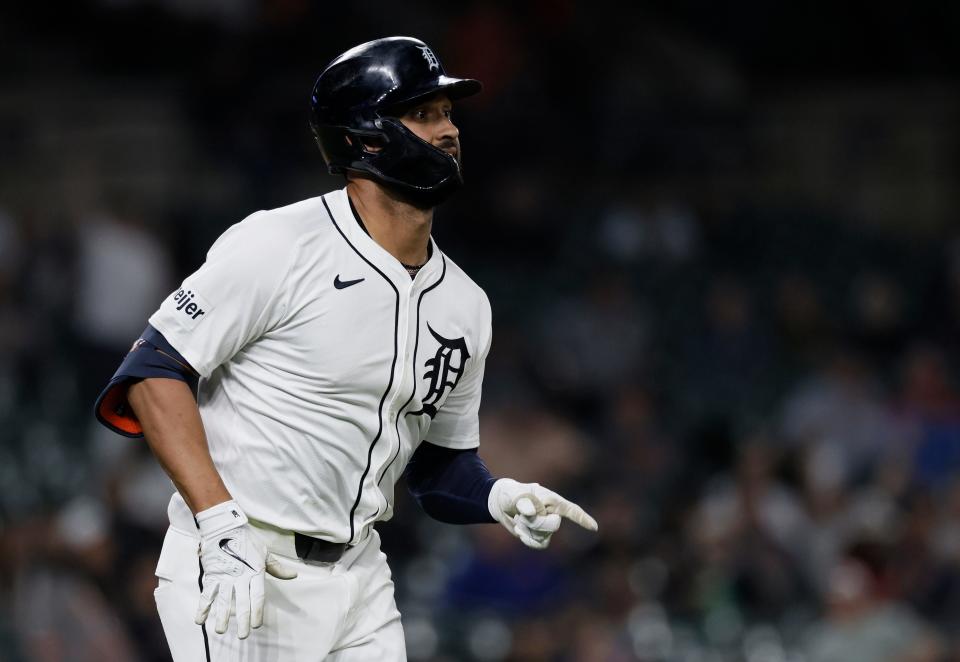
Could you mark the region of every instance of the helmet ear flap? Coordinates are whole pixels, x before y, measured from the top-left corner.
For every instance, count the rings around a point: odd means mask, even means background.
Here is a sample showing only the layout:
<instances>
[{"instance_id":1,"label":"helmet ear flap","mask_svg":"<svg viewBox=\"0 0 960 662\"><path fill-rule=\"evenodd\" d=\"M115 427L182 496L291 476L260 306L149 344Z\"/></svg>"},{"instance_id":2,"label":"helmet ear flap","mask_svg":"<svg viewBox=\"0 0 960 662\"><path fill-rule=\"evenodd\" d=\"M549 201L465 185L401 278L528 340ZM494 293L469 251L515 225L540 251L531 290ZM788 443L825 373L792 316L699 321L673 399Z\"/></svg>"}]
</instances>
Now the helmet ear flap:
<instances>
[{"instance_id":1,"label":"helmet ear flap","mask_svg":"<svg viewBox=\"0 0 960 662\"><path fill-rule=\"evenodd\" d=\"M459 163L455 157L419 138L399 120L394 118L381 118L377 123L391 148L369 158L369 162L376 170L382 181L397 190L415 204L426 207L431 207L441 203L462 185L463 179Z\"/></svg>"},{"instance_id":2,"label":"helmet ear flap","mask_svg":"<svg viewBox=\"0 0 960 662\"><path fill-rule=\"evenodd\" d=\"M359 159L362 153L355 147L358 143L350 137L351 130L347 127L326 125L312 125L314 136L324 159L327 163L330 174L344 174L347 168L347 164Z\"/></svg>"},{"instance_id":3,"label":"helmet ear flap","mask_svg":"<svg viewBox=\"0 0 960 662\"><path fill-rule=\"evenodd\" d=\"M386 174L403 173L403 178L411 188L426 189L442 186L451 180L461 181L461 174L459 164L453 156L428 143L416 135L399 120L392 118L383 118L377 121L383 136L391 148L377 158L378 165Z\"/></svg>"},{"instance_id":4,"label":"helmet ear flap","mask_svg":"<svg viewBox=\"0 0 960 662\"><path fill-rule=\"evenodd\" d=\"M387 147L390 142L389 138L383 131L371 131L351 129L346 129L346 138L352 145L356 145L357 149L366 154L377 154Z\"/></svg>"}]
</instances>

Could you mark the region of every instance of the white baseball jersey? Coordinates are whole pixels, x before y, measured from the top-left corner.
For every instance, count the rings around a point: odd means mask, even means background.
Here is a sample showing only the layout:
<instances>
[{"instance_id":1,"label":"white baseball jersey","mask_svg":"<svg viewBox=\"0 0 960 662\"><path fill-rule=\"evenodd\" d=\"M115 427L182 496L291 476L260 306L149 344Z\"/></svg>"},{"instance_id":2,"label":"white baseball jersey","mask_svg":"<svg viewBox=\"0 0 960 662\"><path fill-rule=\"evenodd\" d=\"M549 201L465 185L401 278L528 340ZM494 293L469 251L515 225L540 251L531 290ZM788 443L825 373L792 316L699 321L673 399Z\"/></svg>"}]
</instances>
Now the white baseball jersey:
<instances>
[{"instance_id":1,"label":"white baseball jersey","mask_svg":"<svg viewBox=\"0 0 960 662\"><path fill-rule=\"evenodd\" d=\"M491 340L491 313L486 293L432 243L432 255L413 280L400 262L367 235L354 214L344 189L274 210L258 212L227 230L209 250L206 262L178 288L149 320L201 375L198 402L212 458L230 492L252 520L332 541L354 543L363 539L374 521L391 518L394 485L421 440L453 449L475 448L479 441L478 413L484 364Z\"/></svg>"}]
</instances>

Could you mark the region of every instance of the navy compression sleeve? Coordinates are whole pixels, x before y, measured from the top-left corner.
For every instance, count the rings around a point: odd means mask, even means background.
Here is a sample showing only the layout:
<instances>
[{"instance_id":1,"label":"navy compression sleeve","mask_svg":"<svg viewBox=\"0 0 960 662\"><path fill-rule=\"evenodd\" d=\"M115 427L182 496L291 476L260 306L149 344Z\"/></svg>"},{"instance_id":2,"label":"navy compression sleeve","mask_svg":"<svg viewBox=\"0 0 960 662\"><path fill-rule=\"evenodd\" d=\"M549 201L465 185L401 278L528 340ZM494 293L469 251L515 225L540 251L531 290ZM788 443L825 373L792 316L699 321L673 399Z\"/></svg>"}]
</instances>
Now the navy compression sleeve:
<instances>
[{"instance_id":1,"label":"navy compression sleeve","mask_svg":"<svg viewBox=\"0 0 960 662\"><path fill-rule=\"evenodd\" d=\"M423 441L416 450L405 470L408 489L425 512L434 519L453 524L488 523L495 522L488 509L487 501L492 486L496 479L492 476L475 449L459 450L448 449Z\"/></svg>"},{"instance_id":2,"label":"navy compression sleeve","mask_svg":"<svg viewBox=\"0 0 960 662\"><path fill-rule=\"evenodd\" d=\"M95 403L95 415L100 422L113 431L128 437L143 437L142 427L127 401L127 391L132 384L142 379L155 377L175 379L186 382L193 390L197 386L198 374L180 354L170 344L162 334L149 324L126 356L118 369Z\"/></svg>"}]
</instances>

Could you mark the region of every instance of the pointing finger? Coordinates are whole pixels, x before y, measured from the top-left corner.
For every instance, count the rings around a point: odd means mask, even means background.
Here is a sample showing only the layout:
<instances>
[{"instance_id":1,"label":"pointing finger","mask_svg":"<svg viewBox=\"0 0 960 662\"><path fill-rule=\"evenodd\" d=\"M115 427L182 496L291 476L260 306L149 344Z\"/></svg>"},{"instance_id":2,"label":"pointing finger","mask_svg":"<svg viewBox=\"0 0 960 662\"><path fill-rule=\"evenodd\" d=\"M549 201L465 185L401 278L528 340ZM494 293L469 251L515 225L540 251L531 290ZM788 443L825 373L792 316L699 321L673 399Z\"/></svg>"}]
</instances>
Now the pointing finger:
<instances>
[{"instance_id":1,"label":"pointing finger","mask_svg":"<svg viewBox=\"0 0 960 662\"><path fill-rule=\"evenodd\" d=\"M565 499L560 498L553 508L555 512L582 527L591 531L598 531L598 526L596 520L584 511L580 506Z\"/></svg>"}]
</instances>

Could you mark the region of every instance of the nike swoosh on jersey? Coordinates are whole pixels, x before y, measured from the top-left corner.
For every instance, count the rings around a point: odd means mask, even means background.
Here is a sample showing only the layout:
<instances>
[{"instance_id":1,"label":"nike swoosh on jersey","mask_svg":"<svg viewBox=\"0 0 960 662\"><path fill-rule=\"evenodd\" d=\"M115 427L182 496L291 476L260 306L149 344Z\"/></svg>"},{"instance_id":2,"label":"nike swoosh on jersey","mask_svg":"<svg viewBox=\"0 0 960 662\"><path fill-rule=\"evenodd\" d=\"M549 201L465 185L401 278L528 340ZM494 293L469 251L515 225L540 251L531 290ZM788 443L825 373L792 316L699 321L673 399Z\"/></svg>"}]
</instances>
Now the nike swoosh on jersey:
<instances>
[{"instance_id":1,"label":"nike swoosh on jersey","mask_svg":"<svg viewBox=\"0 0 960 662\"><path fill-rule=\"evenodd\" d=\"M224 538L219 541L219 546L223 552L239 561L256 573L256 570L227 545L234 539L228 538Z\"/></svg>"},{"instance_id":2,"label":"nike swoosh on jersey","mask_svg":"<svg viewBox=\"0 0 960 662\"><path fill-rule=\"evenodd\" d=\"M339 274L335 277L334 284L335 289L343 289L349 287L358 283L366 279L365 278L361 278L353 280L343 281L340 280Z\"/></svg>"}]
</instances>

